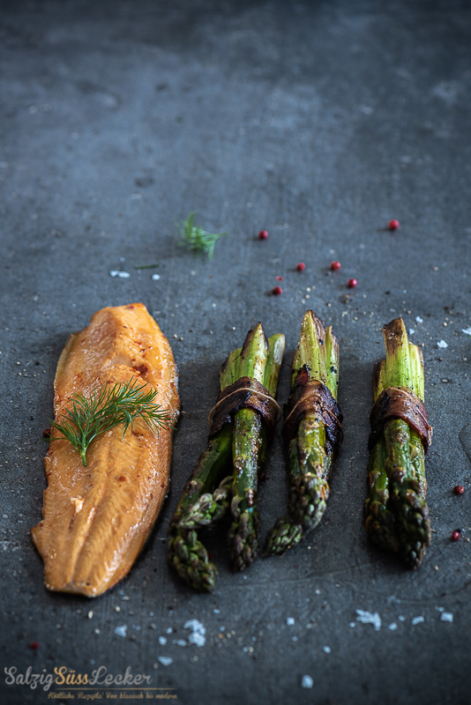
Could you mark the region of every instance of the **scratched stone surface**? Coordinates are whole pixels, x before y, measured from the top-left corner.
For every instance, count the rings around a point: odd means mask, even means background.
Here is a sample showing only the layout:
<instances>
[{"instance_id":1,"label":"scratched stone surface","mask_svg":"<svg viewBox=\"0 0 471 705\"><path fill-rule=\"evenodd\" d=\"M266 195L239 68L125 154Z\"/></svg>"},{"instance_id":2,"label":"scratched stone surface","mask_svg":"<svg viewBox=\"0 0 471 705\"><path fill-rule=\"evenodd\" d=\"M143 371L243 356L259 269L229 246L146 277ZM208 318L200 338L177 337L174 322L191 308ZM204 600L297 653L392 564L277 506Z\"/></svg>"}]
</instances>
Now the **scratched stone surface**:
<instances>
[{"instance_id":1,"label":"scratched stone surface","mask_svg":"<svg viewBox=\"0 0 471 705\"><path fill-rule=\"evenodd\" d=\"M471 16L465 2L263 2L208 0L26 2L4 1L0 21L1 100L0 167L1 297L0 322L1 546L1 701L6 705L81 702L98 691L103 703L124 690L31 688L32 673L46 676L62 666L74 673L145 674L153 691L124 691L131 703L168 694L185 704L316 705L469 703L469 659L471 560L470 336L462 332L471 326L470 218ZM83 328L97 309L137 301L145 303L171 341L179 365L183 413L175 440L171 492L146 548L125 580L95 601L45 591L41 564L28 530L39 521L44 485L42 432L52 414L52 384L57 359L69 333ZM340 402L344 415L345 440L335 469L325 521L305 543L281 559L257 560L244 575L229 571L224 524L206 539L220 573L211 596L192 594L166 566L166 530L184 484L206 442L208 413L218 392L218 366L258 319L269 333L284 332L288 343L279 389L280 402L288 397L290 365L303 313L309 306L335 328L341 348ZM426 402L436 435L426 463L434 541L419 572L407 572L397 560L368 546L362 524L373 363L383 352L381 326L401 314L426 364ZM259 501L264 535L287 503L283 448L278 434L269 453ZM192 210L206 229L226 232L211 262L178 246L175 224ZM205 645L194 645L185 624L195 618L205 626ZM277 276L283 276L281 297L269 295ZM385 229L390 217L401 221L394 234ZM368 613L377 624L360 622L358 609ZM331 260L342 262L341 271L329 273ZM466 486L463 497L452 494L456 483ZM449 541L455 528L463 530L460 542ZM262 227L270 232L266 242L255 237ZM113 270L129 272L129 278L110 277ZM355 290L345 288L350 276L359 282ZM136 268L158 262L155 270Z\"/></svg>"}]
</instances>

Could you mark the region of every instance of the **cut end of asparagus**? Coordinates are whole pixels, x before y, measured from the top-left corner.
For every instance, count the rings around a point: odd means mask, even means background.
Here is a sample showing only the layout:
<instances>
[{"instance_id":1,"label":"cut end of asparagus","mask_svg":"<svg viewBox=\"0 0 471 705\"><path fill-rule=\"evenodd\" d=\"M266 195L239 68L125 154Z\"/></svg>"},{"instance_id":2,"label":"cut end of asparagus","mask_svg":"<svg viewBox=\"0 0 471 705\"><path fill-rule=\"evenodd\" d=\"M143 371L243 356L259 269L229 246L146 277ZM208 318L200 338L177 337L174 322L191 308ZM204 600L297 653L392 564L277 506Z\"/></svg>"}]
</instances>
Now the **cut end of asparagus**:
<instances>
[{"instance_id":1,"label":"cut end of asparagus","mask_svg":"<svg viewBox=\"0 0 471 705\"><path fill-rule=\"evenodd\" d=\"M332 327L325 328L322 320L311 310L307 310L302 321L299 339L292 365L292 387L300 369L306 366L309 371L310 379L318 380L327 386L336 400L337 395L339 368L339 345Z\"/></svg>"},{"instance_id":2,"label":"cut end of asparagus","mask_svg":"<svg viewBox=\"0 0 471 705\"><path fill-rule=\"evenodd\" d=\"M273 397L275 397L277 389L279 375L283 358L285 346L285 336L282 334L275 334L268 339L268 358L262 383Z\"/></svg>"},{"instance_id":3,"label":"cut end of asparagus","mask_svg":"<svg viewBox=\"0 0 471 705\"><path fill-rule=\"evenodd\" d=\"M215 583L215 577L217 573L216 567L209 560L208 555L206 550L197 537L196 531L190 530L174 529L171 533L168 544L168 551L167 556L169 564L175 569L178 574L190 587L199 592L209 593L213 591Z\"/></svg>"},{"instance_id":4,"label":"cut end of asparagus","mask_svg":"<svg viewBox=\"0 0 471 705\"><path fill-rule=\"evenodd\" d=\"M290 549L298 545L303 537L303 529L301 525L293 523L288 517L281 517L276 523L267 536L263 552L263 557L276 556L282 556Z\"/></svg>"},{"instance_id":5,"label":"cut end of asparagus","mask_svg":"<svg viewBox=\"0 0 471 705\"><path fill-rule=\"evenodd\" d=\"M325 347L326 345L326 385L329 389L333 397L337 400L338 396L339 363L339 344L332 327L328 326L326 330Z\"/></svg>"},{"instance_id":6,"label":"cut end of asparagus","mask_svg":"<svg viewBox=\"0 0 471 705\"><path fill-rule=\"evenodd\" d=\"M304 315L301 325L300 334L292 365L292 377L291 382L293 387L298 371L306 365L310 374L310 378L319 380L325 384L326 380L325 349L325 330L323 322L312 310L308 310Z\"/></svg>"},{"instance_id":7,"label":"cut end of asparagus","mask_svg":"<svg viewBox=\"0 0 471 705\"><path fill-rule=\"evenodd\" d=\"M419 391L416 387L416 381L411 368L410 349L417 347L409 344L407 332L404 322L401 317L392 321L383 327L383 334L386 350L386 357L383 368L380 374L382 391L388 387L403 387L411 389L414 393L420 396Z\"/></svg>"},{"instance_id":8,"label":"cut end of asparagus","mask_svg":"<svg viewBox=\"0 0 471 705\"><path fill-rule=\"evenodd\" d=\"M262 325L259 322L251 328L246 337L241 349L238 373L238 377L243 377L248 376L258 380L259 382L263 382L269 351L268 341Z\"/></svg>"}]
</instances>

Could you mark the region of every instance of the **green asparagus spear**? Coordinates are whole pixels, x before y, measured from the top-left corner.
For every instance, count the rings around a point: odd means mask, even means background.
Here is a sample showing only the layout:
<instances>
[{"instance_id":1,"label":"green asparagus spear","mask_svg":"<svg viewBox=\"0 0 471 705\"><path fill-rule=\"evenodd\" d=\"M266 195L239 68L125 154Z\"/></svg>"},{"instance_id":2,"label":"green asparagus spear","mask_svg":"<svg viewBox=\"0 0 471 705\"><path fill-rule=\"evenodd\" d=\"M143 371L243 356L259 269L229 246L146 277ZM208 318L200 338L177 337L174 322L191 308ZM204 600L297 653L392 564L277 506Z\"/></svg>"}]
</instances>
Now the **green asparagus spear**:
<instances>
[{"instance_id":1,"label":"green asparagus spear","mask_svg":"<svg viewBox=\"0 0 471 705\"><path fill-rule=\"evenodd\" d=\"M399 548L395 529L395 518L388 505L390 496L389 487L389 481L385 466L386 454L386 447L384 437L381 437L371 451L368 468L368 483L369 495L365 504L365 510L366 518L365 525L370 538L377 544L383 548L398 552ZM383 391L385 360L383 360L375 366L374 383L374 402Z\"/></svg>"},{"instance_id":2,"label":"green asparagus spear","mask_svg":"<svg viewBox=\"0 0 471 705\"><path fill-rule=\"evenodd\" d=\"M280 518L268 534L264 551L264 555L281 555L299 543L304 535L318 525L325 511L329 492L329 481L332 465L332 453L327 442L325 425L315 412L308 412L299 424L296 437L291 440L288 451L290 472L290 491L288 505L288 516ZM307 311L303 318L300 336L292 367L292 387L294 388L299 372L304 368L309 369L309 379L321 381L328 388L335 399L337 398L339 359L338 343L330 326L325 330L321 320L311 311Z\"/></svg>"},{"instance_id":3,"label":"green asparagus spear","mask_svg":"<svg viewBox=\"0 0 471 705\"><path fill-rule=\"evenodd\" d=\"M242 570L249 566L257 554L260 530L260 521L257 505L258 478L261 466L265 459L267 443L266 431L259 413L252 409L241 409L235 413L234 422L233 445L233 480L231 509L233 521L229 534L229 542L232 564L235 569ZM271 396L275 396L284 348L284 336L276 335L267 340L261 324L259 322L248 334L241 350L239 361L239 377L247 376L255 379L265 386Z\"/></svg>"},{"instance_id":4,"label":"green asparagus spear","mask_svg":"<svg viewBox=\"0 0 471 705\"><path fill-rule=\"evenodd\" d=\"M398 552L410 568L418 568L424 558L426 547L430 544L431 532L428 508L425 499L426 490L424 446L418 433L404 419L394 418L386 422L381 436L371 451L368 477L369 495L365 504L366 528L370 539L382 547ZM424 401L424 375L422 355L420 349L408 341L407 333L402 319L396 319L382 329L386 347L386 358L376 370L374 385L374 397L375 401L385 389L398 387L412 391L420 400Z\"/></svg>"}]
</instances>

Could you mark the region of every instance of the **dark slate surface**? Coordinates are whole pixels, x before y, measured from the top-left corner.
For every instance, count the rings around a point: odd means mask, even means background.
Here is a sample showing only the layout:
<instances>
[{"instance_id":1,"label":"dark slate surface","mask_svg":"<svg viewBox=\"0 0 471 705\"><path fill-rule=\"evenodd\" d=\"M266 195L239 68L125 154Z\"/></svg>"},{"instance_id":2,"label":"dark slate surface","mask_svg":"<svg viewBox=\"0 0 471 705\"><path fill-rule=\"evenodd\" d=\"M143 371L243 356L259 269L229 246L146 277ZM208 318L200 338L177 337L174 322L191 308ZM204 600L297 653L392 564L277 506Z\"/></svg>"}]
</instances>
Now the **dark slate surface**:
<instances>
[{"instance_id":1,"label":"dark slate surface","mask_svg":"<svg viewBox=\"0 0 471 705\"><path fill-rule=\"evenodd\" d=\"M1 7L1 334L0 377L2 464L1 523L2 667L47 674L61 665L85 675L102 665L115 675L127 670L150 675L153 688L172 688L181 703L250 704L469 703L469 660L471 557L469 510L471 500L469 383L470 337L461 332L471 325L469 267L471 224L469 203L471 58L469 5L457 2L264 3L236 2L2 2ZM176 439L171 494L147 547L126 580L96 602L44 591L41 564L28 532L39 521L44 480L41 434L51 413L53 374L68 333L84 327L96 309L135 301L144 301L172 342L181 373L182 419ZM324 523L304 545L282 559L258 560L244 576L229 572L223 532L210 541L220 573L213 596L193 595L168 572L165 561L166 528L182 487L206 441L206 416L216 397L218 365L257 319L269 333L285 332L287 351L279 397L286 400L290 365L303 312L309 306L336 329L341 345L340 401L345 415L345 438ZM434 542L419 573L412 573L367 545L362 524L372 363L383 352L381 325L402 314L415 342L422 344L426 365L426 399L436 436L427 463ZM228 230L211 263L176 246L174 222L195 209L206 228ZM268 478L260 493L264 533L284 507L286 491L281 441L277 438L268 461ZM47 703L50 693L23 685L9 686L1 675L2 703ZM207 641L203 647L173 643L188 637L185 621L195 618L205 624ZM357 608L380 614L381 630L356 620ZM133 266L158 261L160 281ZM281 297L268 296L277 275L285 276ZM401 229L393 235L384 229L390 217L400 219ZM356 277L358 286L346 301L346 280ZM115 268L130 272L128 280L109 277ZM450 533L461 527L463 540L452 545ZM255 239L260 227L270 230L266 243ZM343 262L339 273L327 272L332 259ZM300 687L304 674L313 677L313 689ZM467 487L461 498L451 492L457 482ZM440 621L441 609L453 614L453 623ZM293 269L300 260L307 264L303 275ZM174 659L167 667L158 661L162 656ZM114 631L127 624L126 638Z\"/></svg>"}]
</instances>

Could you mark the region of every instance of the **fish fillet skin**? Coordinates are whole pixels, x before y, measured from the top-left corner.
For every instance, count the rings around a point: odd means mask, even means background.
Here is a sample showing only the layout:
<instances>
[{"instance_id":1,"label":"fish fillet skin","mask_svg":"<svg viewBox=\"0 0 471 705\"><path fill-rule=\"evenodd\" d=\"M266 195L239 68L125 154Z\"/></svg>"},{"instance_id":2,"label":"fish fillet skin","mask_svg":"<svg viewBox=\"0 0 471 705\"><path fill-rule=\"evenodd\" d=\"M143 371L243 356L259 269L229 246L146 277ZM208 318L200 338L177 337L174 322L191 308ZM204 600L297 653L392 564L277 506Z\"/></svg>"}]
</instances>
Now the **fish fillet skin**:
<instances>
[{"instance_id":1,"label":"fish fillet skin","mask_svg":"<svg viewBox=\"0 0 471 705\"><path fill-rule=\"evenodd\" d=\"M81 456L66 439L51 442L45 460L47 486L43 496L43 519L31 531L33 540L44 561L46 587L51 590L82 594L91 597L98 596L113 586L128 573L156 521L168 489L171 462L173 430L150 430L141 418L136 420L123 438L123 425L117 426L96 438L87 450L87 467L83 466ZM157 324L140 302L130 305L104 308L93 315L89 326L79 333L71 335L59 359L54 384L54 414L56 421L70 405L70 399L75 392L89 395L106 384L125 383L134 379L157 390L156 402L169 412L173 428L179 414L178 373L170 345Z\"/></svg>"}]
</instances>

